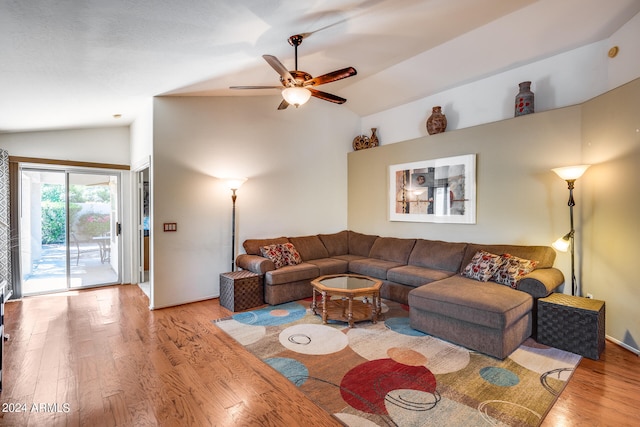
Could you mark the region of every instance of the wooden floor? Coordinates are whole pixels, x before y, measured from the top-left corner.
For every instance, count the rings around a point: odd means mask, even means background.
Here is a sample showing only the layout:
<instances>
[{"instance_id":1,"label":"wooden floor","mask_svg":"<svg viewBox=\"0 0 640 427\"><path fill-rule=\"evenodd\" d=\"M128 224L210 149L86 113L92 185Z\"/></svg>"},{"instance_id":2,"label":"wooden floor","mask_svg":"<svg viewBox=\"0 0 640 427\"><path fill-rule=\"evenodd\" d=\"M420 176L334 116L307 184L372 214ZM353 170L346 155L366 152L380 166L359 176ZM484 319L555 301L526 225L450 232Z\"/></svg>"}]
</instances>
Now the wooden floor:
<instances>
[{"instance_id":1,"label":"wooden floor","mask_svg":"<svg viewBox=\"0 0 640 427\"><path fill-rule=\"evenodd\" d=\"M126 285L28 298L7 304L5 308L6 331L11 337L5 344L0 426L339 426L338 422L310 401L283 377L273 372L212 324L210 320L231 315L215 299L166 309L149 311L147 298L137 286ZM543 426L637 426L640 403L640 358L608 341L601 361L584 359L557 403L544 421Z\"/></svg>"}]
</instances>

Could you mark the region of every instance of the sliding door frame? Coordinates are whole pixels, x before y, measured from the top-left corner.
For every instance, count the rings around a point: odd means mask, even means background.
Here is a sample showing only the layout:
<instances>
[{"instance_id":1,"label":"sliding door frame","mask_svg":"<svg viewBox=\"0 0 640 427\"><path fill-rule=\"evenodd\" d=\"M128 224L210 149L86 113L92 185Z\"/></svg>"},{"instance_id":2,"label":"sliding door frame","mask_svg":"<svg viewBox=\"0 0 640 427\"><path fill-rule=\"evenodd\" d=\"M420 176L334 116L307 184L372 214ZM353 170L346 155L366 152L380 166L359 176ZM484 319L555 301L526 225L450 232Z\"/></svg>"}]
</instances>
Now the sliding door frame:
<instances>
[{"instance_id":1,"label":"sliding door frame","mask_svg":"<svg viewBox=\"0 0 640 427\"><path fill-rule=\"evenodd\" d=\"M120 223L125 218L124 205L125 207L123 188L124 178L122 172L131 170L129 165L47 159L27 157L9 156L10 194L10 221L12 246L11 251L12 278L13 288L12 300L23 297L21 284L22 276L20 265L20 187L21 171L23 167L29 167L35 169L65 170L72 173L82 171L90 173L99 170L103 170L99 173L111 173L118 176L118 214ZM121 232L119 238L118 282L122 282L124 265L123 254L124 240Z\"/></svg>"}]
</instances>

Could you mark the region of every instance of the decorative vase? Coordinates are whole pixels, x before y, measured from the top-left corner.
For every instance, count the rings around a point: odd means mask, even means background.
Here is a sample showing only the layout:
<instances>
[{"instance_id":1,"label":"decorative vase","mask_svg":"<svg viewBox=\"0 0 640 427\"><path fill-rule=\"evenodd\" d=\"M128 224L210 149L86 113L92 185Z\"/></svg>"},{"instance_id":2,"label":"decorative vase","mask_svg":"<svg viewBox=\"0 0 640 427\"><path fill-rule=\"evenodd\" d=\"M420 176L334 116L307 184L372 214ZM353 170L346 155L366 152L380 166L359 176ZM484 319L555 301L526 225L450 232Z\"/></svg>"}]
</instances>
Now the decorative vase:
<instances>
[{"instance_id":1,"label":"decorative vase","mask_svg":"<svg viewBox=\"0 0 640 427\"><path fill-rule=\"evenodd\" d=\"M534 113L534 93L530 90L531 82L529 81L519 83L519 92L515 98L515 117L532 113Z\"/></svg>"},{"instance_id":2,"label":"decorative vase","mask_svg":"<svg viewBox=\"0 0 640 427\"><path fill-rule=\"evenodd\" d=\"M354 138L353 143L353 149L357 151L358 150L370 148L378 146L379 144L378 135L377 137L376 132L377 128L371 128L372 132L371 138L365 135L360 135Z\"/></svg>"},{"instance_id":3,"label":"decorative vase","mask_svg":"<svg viewBox=\"0 0 640 427\"><path fill-rule=\"evenodd\" d=\"M428 119L426 125L427 130L430 135L441 133L445 131L447 124L446 116L441 112L441 106L434 106L432 109L432 114Z\"/></svg>"},{"instance_id":4,"label":"decorative vase","mask_svg":"<svg viewBox=\"0 0 640 427\"><path fill-rule=\"evenodd\" d=\"M378 137L376 134L376 132L377 128L371 128L372 134L370 138L370 147L375 147L379 145L379 142Z\"/></svg>"}]
</instances>

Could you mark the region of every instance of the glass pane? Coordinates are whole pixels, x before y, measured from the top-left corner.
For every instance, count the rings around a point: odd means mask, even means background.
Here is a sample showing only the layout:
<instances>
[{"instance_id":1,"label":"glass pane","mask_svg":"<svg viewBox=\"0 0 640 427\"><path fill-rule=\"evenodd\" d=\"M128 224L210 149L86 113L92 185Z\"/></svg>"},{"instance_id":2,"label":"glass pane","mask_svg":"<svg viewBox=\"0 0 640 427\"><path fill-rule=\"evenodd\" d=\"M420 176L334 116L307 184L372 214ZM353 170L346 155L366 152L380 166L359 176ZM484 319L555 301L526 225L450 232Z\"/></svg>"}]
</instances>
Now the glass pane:
<instances>
[{"instance_id":1,"label":"glass pane","mask_svg":"<svg viewBox=\"0 0 640 427\"><path fill-rule=\"evenodd\" d=\"M20 222L22 290L23 295L65 290L67 286L66 209L65 172L37 171L24 170L21 175L21 193Z\"/></svg>"},{"instance_id":2,"label":"glass pane","mask_svg":"<svg viewBox=\"0 0 640 427\"><path fill-rule=\"evenodd\" d=\"M82 173L69 173L69 224L70 288L113 283L118 282L118 251L116 227L118 222L117 213L118 209L117 202L118 183L117 176L113 175Z\"/></svg>"}]
</instances>

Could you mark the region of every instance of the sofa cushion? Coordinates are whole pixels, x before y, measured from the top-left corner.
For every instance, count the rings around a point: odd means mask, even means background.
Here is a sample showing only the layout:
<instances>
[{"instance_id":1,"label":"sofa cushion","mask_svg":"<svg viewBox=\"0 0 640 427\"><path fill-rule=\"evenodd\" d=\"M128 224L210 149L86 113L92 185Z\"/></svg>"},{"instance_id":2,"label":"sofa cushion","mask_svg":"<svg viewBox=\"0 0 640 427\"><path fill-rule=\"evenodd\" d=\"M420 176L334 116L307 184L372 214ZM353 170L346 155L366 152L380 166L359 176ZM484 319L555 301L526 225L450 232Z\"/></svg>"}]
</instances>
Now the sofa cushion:
<instances>
[{"instance_id":1,"label":"sofa cushion","mask_svg":"<svg viewBox=\"0 0 640 427\"><path fill-rule=\"evenodd\" d=\"M369 254L369 258L383 259L381 260L391 261L402 264L406 264L417 239L407 239L387 237L378 237L374 243Z\"/></svg>"},{"instance_id":2,"label":"sofa cushion","mask_svg":"<svg viewBox=\"0 0 640 427\"><path fill-rule=\"evenodd\" d=\"M305 280L312 280L319 276L319 270L317 266L312 264L303 262L302 264L287 266L275 270L269 271L265 273L265 285L276 285Z\"/></svg>"},{"instance_id":3,"label":"sofa cushion","mask_svg":"<svg viewBox=\"0 0 640 427\"><path fill-rule=\"evenodd\" d=\"M349 262L349 271L352 273L368 276L379 279L386 280L387 278L387 271L396 267L402 266L403 264L397 262L371 258L364 258L362 259L354 260Z\"/></svg>"},{"instance_id":4,"label":"sofa cushion","mask_svg":"<svg viewBox=\"0 0 640 427\"><path fill-rule=\"evenodd\" d=\"M530 246L508 245L490 245L469 243L465 249L465 253L461 265L461 270L467 265L478 250L483 250L495 254L503 254L507 253L525 259L538 261L536 268L552 268L555 260L556 254L555 250L549 246Z\"/></svg>"},{"instance_id":5,"label":"sofa cushion","mask_svg":"<svg viewBox=\"0 0 640 427\"><path fill-rule=\"evenodd\" d=\"M528 294L494 282L480 282L457 275L413 289L409 293L409 304L411 308L434 313L467 322L485 326L490 328L503 330L530 312L533 306L533 298Z\"/></svg>"},{"instance_id":6,"label":"sofa cushion","mask_svg":"<svg viewBox=\"0 0 640 427\"><path fill-rule=\"evenodd\" d=\"M455 274L455 272L422 267L411 265L406 265L393 268L387 271L387 280L408 286L417 287L434 281L443 279Z\"/></svg>"},{"instance_id":7,"label":"sofa cushion","mask_svg":"<svg viewBox=\"0 0 640 427\"><path fill-rule=\"evenodd\" d=\"M440 270L445 270L455 272L459 271L462 260L466 247L466 243L455 243L449 242L418 239L409 257L408 264L423 267Z\"/></svg>"},{"instance_id":8,"label":"sofa cushion","mask_svg":"<svg viewBox=\"0 0 640 427\"><path fill-rule=\"evenodd\" d=\"M502 264L503 260L500 255L494 254L481 250L479 250L463 270L462 275L468 278L484 282L490 280Z\"/></svg>"},{"instance_id":9,"label":"sofa cushion","mask_svg":"<svg viewBox=\"0 0 640 427\"><path fill-rule=\"evenodd\" d=\"M324 275L341 274L348 272L348 261L335 258L323 258L321 259L309 260L308 263L318 266L320 276Z\"/></svg>"},{"instance_id":10,"label":"sofa cushion","mask_svg":"<svg viewBox=\"0 0 640 427\"><path fill-rule=\"evenodd\" d=\"M371 248L378 237L374 235L368 235L355 232L349 230L349 239L348 243L349 247L349 254L354 255L368 257L370 252Z\"/></svg>"},{"instance_id":11,"label":"sofa cushion","mask_svg":"<svg viewBox=\"0 0 640 427\"><path fill-rule=\"evenodd\" d=\"M522 277L534 270L538 262L534 260L523 259L509 254L505 254L501 255L502 261L501 265L491 279L497 283L507 285L515 289L518 283Z\"/></svg>"},{"instance_id":12,"label":"sofa cushion","mask_svg":"<svg viewBox=\"0 0 640 427\"><path fill-rule=\"evenodd\" d=\"M329 255L327 250L321 240L317 235L311 235L313 236L291 237L288 239L295 247L304 261L315 259L327 258Z\"/></svg>"},{"instance_id":13,"label":"sofa cushion","mask_svg":"<svg viewBox=\"0 0 640 427\"><path fill-rule=\"evenodd\" d=\"M290 242L286 237L278 237L280 238L258 239L248 239L243 242L243 247L245 250L246 254L253 255L261 255L260 247L275 244L280 244Z\"/></svg>"},{"instance_id":14,"label":"sofa cushion","mask_svg":"<svg viewBox=\"0 0 640 427\"><path fill-rule=\"evenodd\" d=\"M318 235L327 250L330 257L340 255L344 255L349 253L349 234L347 230L332 234L320 234Z\"/></svg>"},{"instance_id":15,"label":"sofa cushion","mask_svg":"<svg viewBox=\"0 0 640 427\"><path fill-rule=\"evenodd\" d=\"M343 260L349 262L356 260L363 259L367 258L368 257L357 255L350 254L347 254L343 255L337 255L331 258L333 258Z\"/></svg>"}]
</instances>

